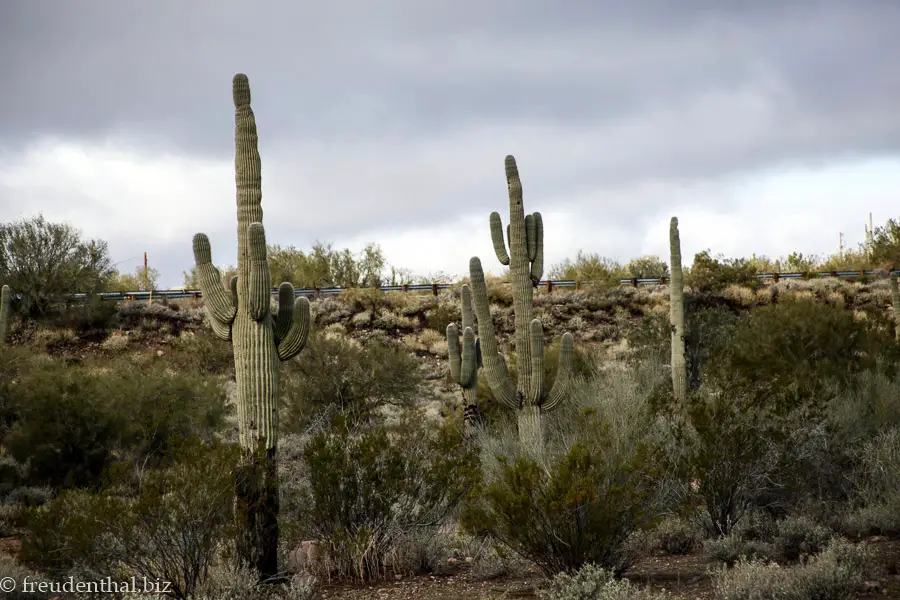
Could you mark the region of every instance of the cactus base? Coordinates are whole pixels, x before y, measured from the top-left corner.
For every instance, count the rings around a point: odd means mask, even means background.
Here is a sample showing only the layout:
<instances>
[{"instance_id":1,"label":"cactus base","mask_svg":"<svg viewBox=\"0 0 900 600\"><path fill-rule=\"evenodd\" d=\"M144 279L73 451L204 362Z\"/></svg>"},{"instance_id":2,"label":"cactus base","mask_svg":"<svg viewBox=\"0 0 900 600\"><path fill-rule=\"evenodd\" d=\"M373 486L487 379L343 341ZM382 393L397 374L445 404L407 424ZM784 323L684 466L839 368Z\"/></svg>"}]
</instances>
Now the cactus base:
<instances>
[{"instance_id":1,"label":"cactus base","mask_svg":"<svg viewBox=\"0 0 900 600\"><path fill-rule=\"evenodd\" d=\"M246 563L248 557L252 557L254 564L239 564L238 566L254 568L265 581L267 574L278 574L278 543L279 535L278 516L280 507L277 471L276 450L272 448L267 449L262 441L255 451L246 452L235 474L235 514L237 521L241 525L236 541L236 554L238 561Z\"/></svg>"}]
</instances>

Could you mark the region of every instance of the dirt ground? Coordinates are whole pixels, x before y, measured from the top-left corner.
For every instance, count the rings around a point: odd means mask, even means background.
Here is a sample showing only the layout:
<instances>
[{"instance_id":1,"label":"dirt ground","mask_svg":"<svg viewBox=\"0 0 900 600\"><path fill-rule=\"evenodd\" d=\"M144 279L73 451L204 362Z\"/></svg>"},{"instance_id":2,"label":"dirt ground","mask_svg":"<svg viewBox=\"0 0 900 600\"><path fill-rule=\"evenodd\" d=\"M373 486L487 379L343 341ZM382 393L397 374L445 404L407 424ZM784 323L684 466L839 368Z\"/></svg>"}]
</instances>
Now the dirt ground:
<instances>
[{"instance_id":1,"label":"dirt ground","mask_svg":"<svg viewBox=\"0 0 900 600\"><path fill-rule=\"evenodd\" d=\"M394 600L495 600L516 598L529 600L537 598L536 591L546 580L538 573L515 577L505 577L488 580L479 579L463 564L453 574L437 576L421 576L375 585L332 584L324 587L317 598L335 600L389 599ZM708 600L715 597L709 574L714 564L698 553L684 556L650 556L643 559L624 575L633 583L656 590L666 590L684 600ZM900 599L900 540L873 538L870 542L877 558L877 577L866 583L868 589L857 594L856 599L883 598Z\"/></svg>"}]
</instances>

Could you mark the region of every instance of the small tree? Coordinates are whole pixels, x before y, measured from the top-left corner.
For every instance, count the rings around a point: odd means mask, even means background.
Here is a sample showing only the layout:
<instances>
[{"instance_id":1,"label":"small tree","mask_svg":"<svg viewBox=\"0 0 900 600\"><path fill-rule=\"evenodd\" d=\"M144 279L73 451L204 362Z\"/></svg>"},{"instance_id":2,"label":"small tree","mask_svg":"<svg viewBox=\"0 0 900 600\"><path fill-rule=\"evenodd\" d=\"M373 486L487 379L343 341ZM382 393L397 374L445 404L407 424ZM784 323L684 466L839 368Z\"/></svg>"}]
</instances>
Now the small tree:
<instances>
[{"instance_id":1,"label":"small tree","mask_svg":"<svg viewBox=\"0 0 900 600\"><path fill-rule=\"evenodd\" d=\"M23 313L32 316L45 312L52 303L68 293L90 293L100 290L113 274L106 241L98 240L84 241L80 232L68 224L47 222L42 215L31 218L0 225L0 279L22 296L20 308Z\"/></svg>"}]
</instances>

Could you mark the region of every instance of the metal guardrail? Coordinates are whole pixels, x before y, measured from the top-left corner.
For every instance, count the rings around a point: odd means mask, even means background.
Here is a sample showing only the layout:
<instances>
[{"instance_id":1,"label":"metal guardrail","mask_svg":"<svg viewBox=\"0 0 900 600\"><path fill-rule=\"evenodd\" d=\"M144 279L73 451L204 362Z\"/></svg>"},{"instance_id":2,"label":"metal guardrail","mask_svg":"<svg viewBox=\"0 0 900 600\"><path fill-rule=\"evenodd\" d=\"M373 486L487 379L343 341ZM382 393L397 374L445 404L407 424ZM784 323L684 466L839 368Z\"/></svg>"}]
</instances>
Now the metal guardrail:
<instances>
[{"instance_id":1,"label":"metal guardrail","mask_svg":"<svg viewBox=\"0 0 900 600\"><path fill-rule=\"evenodd\" d=\"M143 301L184 299L189 298L202 298L201 290L171 289L170 290L103 292L96 295L101 299L118 301L129 300ZM835 271L775 273L755 274L754 279L771 279L777 281L781 279L806 279L818 277L847 278L867 277L876 274L880 271ZM383 292L402 292L429 291L436 296L440 290L452 288L457 284L435 283L431 284L411 284L388 286L382 286L378 289ZM560 280L543 280L536 285L550 292L555 288L578 288L582 285L589 285L592 281ZM303 288L295 290L295 295L315 298L324 295L336 295L350 288L334 287L325 288ZM667 278L634 278L620 280L618 284L634 286L663 285L667 283ZM75 293L67 296L69 301L85 300L89 294ZM273 296L278 294L278 288L272 290ZM889 272L900 274L900 270Z\"/></svg>"}]
</instances>

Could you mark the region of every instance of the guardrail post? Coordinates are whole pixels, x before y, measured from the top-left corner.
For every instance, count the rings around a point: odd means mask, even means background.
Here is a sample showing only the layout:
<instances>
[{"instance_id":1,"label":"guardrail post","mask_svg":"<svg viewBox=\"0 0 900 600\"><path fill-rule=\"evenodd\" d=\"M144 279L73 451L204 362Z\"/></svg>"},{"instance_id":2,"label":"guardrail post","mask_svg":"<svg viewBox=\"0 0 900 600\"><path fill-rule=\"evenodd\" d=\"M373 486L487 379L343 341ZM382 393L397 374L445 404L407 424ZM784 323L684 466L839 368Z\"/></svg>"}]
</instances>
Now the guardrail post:
<instances>
[{"instance_id":1,"label":"guardrail post","mask_svg":"<svg viewBox=\"0 0 900 600\"><path fill-rule=\"evenodd\" d=\"M553 284L552 280L548 279L546 282L546 290L548 294L552 293L553 289Z\"/></svg>"},{"instance_id":2,"label":"guardrail post","mask_svg":"<svg viewBox=\"0 0 900 600\"><path fill-rule=\"evenodd\" d=\"M861 278L865 278L865 272L866 271L862 270L858 272Z\"/></svg>"},{"instance_id":3,"label":"guardrail post","mask_svg":"<svg viewBox=\"0 0 900 600\"><path fill-rule=\"evenodd\" d=\"M777 283L779 280L779 273L776 272L772 274L772 278L775 283Z\"/></svg>"},{"instance_id":4,"label":"guardrail post","mask_svg":"<svg viewBox=\"0 0 900 600\"><path fill-rule=\"evenodd\" d=\"M830 275L834 278L837 278L838 276L836 271L831 271Z\"/></svg>"},{"instance_id":5,"label":"guardrail post","mask_svg":"<svg viewBox=\"0 0 900 600\"><path fill-rule=\"evenodd\" d=\"M403 292L407 292L408 290L408 284L401 284L401 291Z\"/></svg>"},{"instance_id":6,"label":"guardrail post","mask_svg":"<svg viewBox=\"0 0 900 600\"><path fill-rule=\"evenodd\" d=\"M636 288L637 286L638 288L638 279L636 278L632 278L631 281L632 286Z\"/></svg>"},{"instance_id":7,"label":"guardrail post","mask_svg":"<svg viewBox=\"0 0 900 600\"><path fill-rule=\"evenodd\" d=\"M320 296L320 291L318 287L316 286L314 286L313 291L313 295L314 299L318 299Z\"/></svg>"},{"instance_id":8,"label":"guardrail post","mask_svg":"<svg viewBox=\"0 0 900 600\"><path fill-rule=\"evenodd\" d=\"M432 286L432 292L435 297L439 296L438 295L438 285L437 283L433 283Z\"/></svg>"},{"instance_id":9,"label":"guardrail post","mask_svg":"<svg viewBox=\"0 0 900 600\"><path fill-rule=\"evenodd\" d=\"M659 278L659 285L665 285L666 283L666 278L663 276Z\"/></svg>"}]
</instances>

